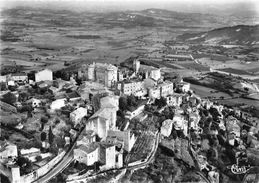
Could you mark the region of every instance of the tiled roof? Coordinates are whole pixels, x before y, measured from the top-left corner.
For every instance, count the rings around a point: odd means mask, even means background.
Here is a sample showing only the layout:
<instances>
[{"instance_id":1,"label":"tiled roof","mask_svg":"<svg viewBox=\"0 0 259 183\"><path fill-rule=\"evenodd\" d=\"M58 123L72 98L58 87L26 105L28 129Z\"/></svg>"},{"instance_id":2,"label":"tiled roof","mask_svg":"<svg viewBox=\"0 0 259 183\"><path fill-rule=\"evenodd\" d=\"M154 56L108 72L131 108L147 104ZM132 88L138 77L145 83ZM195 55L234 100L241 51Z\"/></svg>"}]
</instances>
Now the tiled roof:
<instances>
[{"instance_id":1,"label":"tiled roof","mask_svg":"<svg viewBox=\"0 0 259 183\"><path fill-rule=\"evenodd\" d=\"M27 76L27 73L12 73L11 76Z\"/></svg>"},{"instance_id":2,"label":"tiled roof","mask_svg":"<svg viewBox=\"0 0 259 183\"><path fill-rule=\"evenodd\" d=\"M99 147L98 143L90 143L92 144L85 145L81 145L76 149L79 149L86 153L87 154L91 153L92 152L98 148Z\"/></svg>"}]
</instances>

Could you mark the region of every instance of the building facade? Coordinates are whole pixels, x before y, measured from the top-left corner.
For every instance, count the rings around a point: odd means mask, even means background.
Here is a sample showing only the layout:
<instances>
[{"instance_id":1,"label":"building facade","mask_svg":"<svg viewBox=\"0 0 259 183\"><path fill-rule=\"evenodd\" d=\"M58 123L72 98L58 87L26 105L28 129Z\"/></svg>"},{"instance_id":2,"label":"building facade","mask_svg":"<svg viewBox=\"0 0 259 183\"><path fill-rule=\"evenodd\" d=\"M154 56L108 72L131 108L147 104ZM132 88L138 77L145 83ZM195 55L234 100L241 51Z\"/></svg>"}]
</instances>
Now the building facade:
<instances>
[{"instance_id":1,"label":"building facade","mask_svg":"<svg viewBox=\"0 0 259 183\"><path fill-rule=\"evenodd\" d=\"M135 134L131 134L131 132L129 130L125 131L113 130L109 130L108 133L108 137L117 137L117 139L124 142L124 149L129 152L132 148L136 140L135 136L133 135Z\"/></svg>"},{"instance_id":2,"label":"building facade","mask_svg":"<svg viewBox=\"0 0 259 183\"><path fill-rule=\"evenodd\" d=\"M75 126L80 123L83 117L87 116L87 109L82 107L81 107L77 109L76 110L70 113L70 119L74 124Z\"/></svg>"},{"instance_id":3,"label":"building facade","mask_svg":"<svg viewBox=\"0 0 259 183\"><path fill-rule=\"evenodd\" d=\"M44 70L39 71L36 73L35 74L35 82L46 81L52 81L53 79L53 75L52 71L48 69L44 69Z\"/></svg>"},{"instance_id":4,"label":"building facade","mask_svg":"<svg viewBox=\"0 0 259 183\"><path fill-rule=\"evenodd\" d=\"M133 94L133 95L139 91L144 90L145 90L144 85L144 81L124 81L126 82L122 82L118 83L117 88L118 89L124 94L126 95L130 95Z\"/></svg>"},{"instance_id":5,"label":"building facade","mask_svg":"<svg viewBox=\"0 0 259 183\"><path fill-rule=\"evenodd\" d=\"M115 66L111 64L103 63L95 63L95 62L89 65L83 65L81 69L78 72L78 77L84 80L96 81L103 84L107 87L111 87L115 85L118 80L118 68Z\"/></svg>"},{"instance_id":6,"label":"building facade","mask_svg":"<svg viewBox=\"0 0 259 183\"><path fill-rule=\"evenodd\" d=\"M87 164L85 165L90 166L94 164L94 163L99 161L99 145L96 143L90 143L92 144L84 145L80 145L75 149L74 150L74 159L79 162L82 163Z\"/></svg>"}]
</instances>

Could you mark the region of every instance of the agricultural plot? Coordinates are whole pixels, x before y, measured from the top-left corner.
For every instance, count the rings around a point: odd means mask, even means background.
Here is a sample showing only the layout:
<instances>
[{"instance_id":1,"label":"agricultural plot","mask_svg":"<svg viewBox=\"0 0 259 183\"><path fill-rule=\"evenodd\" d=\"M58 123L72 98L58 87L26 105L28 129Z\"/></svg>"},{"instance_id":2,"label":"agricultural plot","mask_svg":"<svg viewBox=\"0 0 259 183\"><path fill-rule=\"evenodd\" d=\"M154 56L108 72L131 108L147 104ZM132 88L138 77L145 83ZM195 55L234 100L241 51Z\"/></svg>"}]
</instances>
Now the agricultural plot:
<instances>
[{"instance_id":1,"label":"agricultural plot","mask_svg":"<svg viewBox=\"0 0 259 183\"><path fill-rule=\"evenodd\" d=\"M137 137L137 139L133 147L127 156L126 159L127 162L130 163L141 160L143 160L148 157L148 156L152 149L153 145L155 141L155 136L152 132L148 131L142 131Z\"/></svg>"}]
</instances>

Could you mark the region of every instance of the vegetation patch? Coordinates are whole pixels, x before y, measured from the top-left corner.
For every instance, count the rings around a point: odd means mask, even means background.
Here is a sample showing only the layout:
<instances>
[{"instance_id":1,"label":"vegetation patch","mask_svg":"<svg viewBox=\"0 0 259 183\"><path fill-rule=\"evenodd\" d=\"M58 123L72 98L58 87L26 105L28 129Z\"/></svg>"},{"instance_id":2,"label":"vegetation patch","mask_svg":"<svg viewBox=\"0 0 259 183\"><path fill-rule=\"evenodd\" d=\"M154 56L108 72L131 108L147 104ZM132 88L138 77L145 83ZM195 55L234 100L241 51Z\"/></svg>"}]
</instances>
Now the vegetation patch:
<instances>
[{"instance_id":1,"label":"vegetation patch","mask_svg":"<svg viewBox=\"0 0 259 183\"><path fill-rule=\"evenodd\" d=\"M99 39L102 37L98 35L66 35L66 37L77 39Z\"/></svg>"}]
</instances>

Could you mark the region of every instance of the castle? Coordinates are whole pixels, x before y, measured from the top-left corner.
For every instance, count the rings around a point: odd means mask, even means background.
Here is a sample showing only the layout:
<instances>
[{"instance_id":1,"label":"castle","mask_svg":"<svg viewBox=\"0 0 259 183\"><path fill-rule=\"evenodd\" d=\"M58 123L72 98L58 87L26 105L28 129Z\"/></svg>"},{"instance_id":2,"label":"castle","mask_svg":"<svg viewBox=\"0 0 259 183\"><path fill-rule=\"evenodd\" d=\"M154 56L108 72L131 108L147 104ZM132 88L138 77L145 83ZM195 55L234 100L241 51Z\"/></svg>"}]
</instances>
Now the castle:
<instances>
[{"instance_id":1,"label":"castle","mask_svg":"<svg viewBox=\"0 0 259 183\"><path fill-rule=\"evenodd\" d=\"M96 81L103 84L107 87L111 87L114 86L118 79L118 68L115 66L111 64L103 63L95 63L95 62L89 65L84 64L80 70L79 68L78 74L78 78L85 80Z\"/></svg>"}]
</instances>

